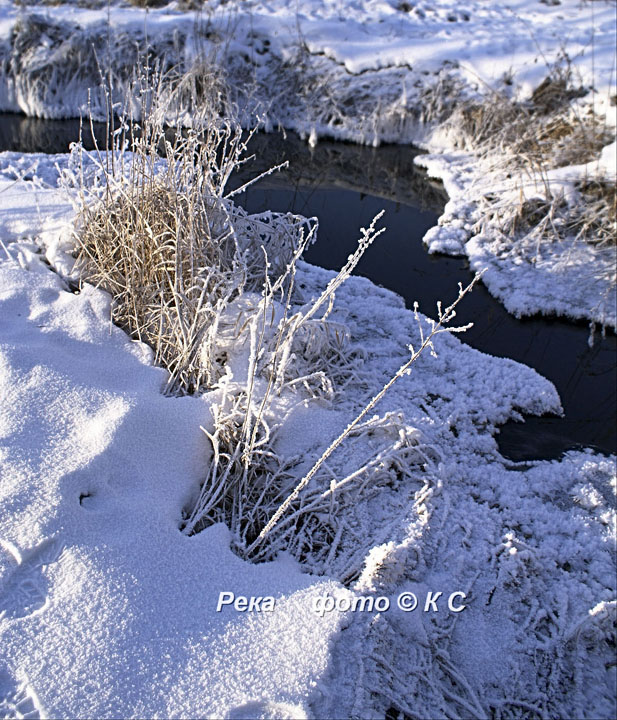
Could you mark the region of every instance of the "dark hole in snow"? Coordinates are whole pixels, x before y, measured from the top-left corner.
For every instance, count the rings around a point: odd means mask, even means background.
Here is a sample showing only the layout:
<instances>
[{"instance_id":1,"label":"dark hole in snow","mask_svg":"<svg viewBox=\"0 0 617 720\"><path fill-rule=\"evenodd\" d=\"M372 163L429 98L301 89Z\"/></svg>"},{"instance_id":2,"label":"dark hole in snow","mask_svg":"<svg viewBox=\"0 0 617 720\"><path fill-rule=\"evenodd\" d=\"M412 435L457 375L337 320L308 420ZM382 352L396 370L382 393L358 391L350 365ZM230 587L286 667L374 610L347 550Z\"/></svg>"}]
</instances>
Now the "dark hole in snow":
<instances>
[{"instance_id":1,"label":"dark hole in snow","mask_svg":"<svg viewBox=\"0 0 617 720\"><path fill-rule=\"evenodd\" d=\"M422 313L435 316L436 301L453 299L459 281L465 284L472 278L466 259L427 254L422 242L423 234L436 223L447 197L438 183L431 182L412 162L418 151L411 147L387 146L372 148L321 140L313 150L291 132L285 140L277 134L255 136L252 150L259 160L247 164L245 171L251 177L283 160L290 160L290 170L266 177L239 199L251 213L271 209L319 216L319 239L308 251L306 260L330 269L339 269L356 246L360 227L366 225L380 209L385 208L384 224L388 230L371 246L358 266L357 273L400 294L409 308L418 299ZM617 341L612 331L589 346L587 323L574 323L553 317L514 318L480 285L464 300L456 314L461 325L473 321L474 327L459 338L473 347L490 354L513 359L532 367L556 385L565 411L565 417L527 417L524 423L508 422L497 437L502 454L514 460L557 457L572 447L590 446L604 452L617 452ZM79 120L39 120L6 113L0 116L0 149L27 152L67 152L70 143L79 138ZM99 142L104 145L105 125L94 125ZM84 130L85 145L93 146L89 128ZM246 177L235 180L239 185Z\"/></svg>"},{"instance_id":2,"label":"dark hole in snow","mask_svg":"<svg viewBox=\"0 0 617 720\"><path fill-rule=\"evenodd\" d=\"M385 716L385 720L411 720L408 715L407 715L402 711L397 709L396 707L392 706L386 711Z\"/></svg>"}]
</instances>

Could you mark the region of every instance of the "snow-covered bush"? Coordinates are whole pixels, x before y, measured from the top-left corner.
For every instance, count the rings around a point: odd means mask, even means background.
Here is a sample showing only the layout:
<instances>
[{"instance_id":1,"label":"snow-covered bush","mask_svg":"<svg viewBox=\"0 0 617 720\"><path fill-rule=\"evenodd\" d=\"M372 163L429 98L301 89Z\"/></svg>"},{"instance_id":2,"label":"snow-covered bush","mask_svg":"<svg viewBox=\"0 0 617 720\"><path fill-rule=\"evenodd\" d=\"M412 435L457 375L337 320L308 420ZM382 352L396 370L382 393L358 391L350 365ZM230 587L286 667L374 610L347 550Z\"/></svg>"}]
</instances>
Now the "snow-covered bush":
<instances>
[{"instance_id":1,"label":"snow-covered bush","mask_svg":"<svg viewBox=\"0 0 617 720\"><path fill-rule=\"evenodd\" d=\"M199 47L187 59L183 55L188 42L186 26L154 38L148 38L143 29L118 31L102 20L84 27L70 22L54 20L48 13L25 12L15 21L9 42L0 45L0 95L5 107L23 112L30 116L53 118L74 117L77 112L103 121L120 106L131 104L133 117L137 116L141 107L144 76L157 74L148 80L152 90L165 94L159 101L159 107L166 107L168 121L189 123L196 101L202 109L207 103L218 113L229 100L221 95L227 88L224 82L224 65L217 56L217 46ZM200 37L208 35L207 21L192 28L196 37L190 42L197 44Z\"/></svg>"}]
</instances>

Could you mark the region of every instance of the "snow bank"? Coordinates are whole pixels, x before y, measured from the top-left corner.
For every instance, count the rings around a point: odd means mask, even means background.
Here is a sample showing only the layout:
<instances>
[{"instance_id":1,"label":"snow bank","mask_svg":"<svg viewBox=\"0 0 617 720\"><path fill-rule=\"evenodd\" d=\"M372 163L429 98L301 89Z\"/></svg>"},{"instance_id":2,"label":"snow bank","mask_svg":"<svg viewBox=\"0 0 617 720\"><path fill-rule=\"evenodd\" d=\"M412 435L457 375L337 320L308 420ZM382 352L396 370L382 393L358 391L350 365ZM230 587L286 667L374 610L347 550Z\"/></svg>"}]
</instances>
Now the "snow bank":
<instances>
[{"instance_id":1,"label":"snow bank","mask_svg":"<svg viewBox=\"0 0 617 720\"><path fill-rule=\"evenodd\" d=\"M443 178L450 199L437 225L429 230L424 238L430 252L468 256L472 270L486 270L483 281L493 296L499 299L510 313L517 317L536 314L556 314L575 319L588 319L603 326L617 327L616 264L615 248L609 243L594 245L571 236L556 242L542 242L534 235L513 239L502 232L498 222L483 223L483 208L487 208L486 196L497 195L500 206L518 208L523 200L544 200L546 193L544 181L530 173L523 186L519 179L503 179L490 169L491 161L480 161L466 152L446 155L432 154L419 156L415 161L426 168L429 176ZM614 182L614 173L610 165L612 146L608 146L598 161L584 165L567 167L545 172L544 177L555 197L562 197L574 206L581 200L575 183L594 182ZM477 167L485 167L485 177L477 177Z\"/></svg>"},{"instance_id":2,"label":"snow bank","mask_svg":"<svg viewBox=\"0 0 617 720\"><path fill-rule=\"evenodd\" d=\"M435 130L464 98L488 99L494 89L513 98L527 98L556 67L567 65L576 84L590 91L578 111L581 118L588 103L610 128L615 126L615 3L522 0L498 6L475 0L461 8L450 0L420 0L410 3L393 0L359 0L352 3L315 0L298 5L282 0L208 3L202 14L187 12L182 2L145 10L119 2L109 10L100 3L87 10L78 3L18 7L10 0L0 0L0 108L48 117L104 115L108 101L101 84L102 68L111 69L112 101L122 104L141 50L160 58L164 67L189 66L199 57L205 68L222 68L232 96L248 125L256 114L267 115L266 127L283 125L314 141L322 135L365 143L398 142L419 144L446 161L431 165L434 176L445 179L462 168L447 161L456 138ZM485 165L472 155L454 203L441 219L442 231L425 239L432 251L467 254L473 267L490 267L484 282L513 314L555 313L615 327L614 258L602 248L582 247L567 240L559 248L547 246L539 263L533 246L519 244L514 254L495 228L486 236L464 227L468 213L478 208L478 187L487 179ZM584 275L584 286L571 297L572 279L592 262L596 269ZM513 202L513 194L505 191L502 202ZM500 184L506 173L490 182Z\"/></svg>"},{"instance_id":3,"label":"snow bank","mask_svg":"<svg viewBox=\"0 0 617 720\"><path fill-rule=\"evenodd\" d=\"M255 566L231 553L228 529L217 524L189 538L179 531L183 510L210 464L210 449L200 426L212 431L212 396L172 398L161 395L166 373L150 364L151 352L110 324L109 296L87 285L76 295L42 259L61 255L70 213L56 183L65 158L0 156L2 217L19 219L4 229L0 279L0 710L10 716L175 717L380 717L392 706L416 717L537 715L593 718L614 716L615 667L612 661L615 603L615 460L573 452L560 461L512 464L500 457L494 437L498 425L520 413L560 412L554 386L527 367L476 352L448 334L436 338L437 358L425 354L375 410L395 413L433 452L435 471L396 476L342 514L359 577L349 590L329 578L308 575L288 556ZM332 319L345 324L364 357L352 386L331 405L307 404L281 432L278 452L311 460L398 368L418 334L417 322L398 296L353 276L338 292ZM458 615L443 609L406 613L396 607L397 598L410 591L422 600L436 592L463 592L466 609ZM342 608L354 598L383 597L391 601L387 612L314 611L329 596ZM321 291L333 274L301 262L296 279L306 302ZM252 611L220 604L221 593L255 599ZM48 223L21 201L37 192L45 199ZM361 459L370 447L352 443L334 464ZM17 167L35 163L38 173L11 186ZM264 611L256 598L273 597L274 611Z\"/></svg>"}]
</instances>

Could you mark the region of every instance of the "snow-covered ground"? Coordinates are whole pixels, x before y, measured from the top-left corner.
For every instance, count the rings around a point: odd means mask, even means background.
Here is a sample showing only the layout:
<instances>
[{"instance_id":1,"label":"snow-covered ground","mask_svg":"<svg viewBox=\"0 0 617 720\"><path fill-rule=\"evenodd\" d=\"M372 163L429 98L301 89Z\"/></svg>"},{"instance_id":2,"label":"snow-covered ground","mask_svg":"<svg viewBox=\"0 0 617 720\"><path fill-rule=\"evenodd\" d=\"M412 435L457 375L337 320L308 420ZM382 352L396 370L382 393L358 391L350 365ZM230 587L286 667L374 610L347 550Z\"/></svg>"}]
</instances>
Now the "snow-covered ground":
<instances>
[{"instance_id":1,"label":"snow-covered ground","mask_svg":"<svg viewBox=\"0 0 617 720\"><path fill-rule=\"evenodd\" d=\"M535 372L512 361L485 356L446 334L436 338L437 359L425 354L376 409L381 418L394 411L397 427L418 437L432 468L395 476L343 517L362 574L350 591L326 576L305 575L289 556L257 567L230 553L227 528L218 524L189 538L179 532L183 509L210 463L210 450L200 427L211 428L210 396L173 398L161 395L166 373L150 365L151 352L109 323L109 296L87 285L76 295L45 261L45 255L61 268L71 205L58 186L58 171L68 158L5 153L0 158L3 256L0 265L0 303L2 460L0 474L0 706L7 717L381 717L392 706L414 717L510 717L527 716L612 717L615 687L614 462L588 453L570 453L560 461L514 465L501 459L494 438L495 426L518 414L560 410L555 389ZM418 344L416 321L396 295L353 277L338 292L334 318L347 325L353 342L366 354L356 382L331 406L310 404L287 423L276 446L283 455L314 456L398 368L410 340ZM222 591L244 597L273 597L273 612L217 607ZM333 273L301 264L298 281L306 297L319 293ZM388 611L344 611L350 597L389 598ZM397 607L397 599L411 591L420 606L409 614ZM368 449L350 442L344 462L361 461ZM353 537L353 527L371 527L373 535ZM343 609L327 610L337 600Z\"/></svg>"},{"instance_id":2,"label":"snow-covered ground","mask_svg":"<svg viewBox=\"0 0 617 720\"><path fill-rule=\"evenodd\" d=\"M513 464L500 457L494 436L498 425L522 413L560 412L560 401L552 385L526 366L478 353L447 333L436 337L437 358L426 352L378 406L374 446L351 440L329 461L332 474L361 462L391 435L411 437L427 463L379 479L379 487L341 508L339 554L357 566L354 582L341 585L338 573L308 574L289 554L256 566L231 553L229 531L220 523L190 537L179 532L183 512L211 463L211 448L200 426L211 431L214 394L176 398L162 395L166 372L151 365L151 351L110 324L110 297L86 284L78 294L59 274L71 270L65 247L75 210L58 181L68 157L1 153L0 157L0 709L6 717L382 717L392 707L412 718L614 717L616 708L615 459L574 451L557 461ZM564 307L567 275L539 285L538 272L551 276L550 262L516 273L489 236L471 238L475 207L466 203L483 179L474 156L451 147L448 132L431 133L411 111L395 122L397 107L411 108L427 86L454 72L472 95L510 70L521 94L535 88L564 44L582 75L591 71L591 47L599 107L615 124L608 98L614 54L614 3L468 2L464 9L447 2L392 3L377 0L289 2L211 3L202 23L211 39L232 26L234 41L225 46L240 78L246 53L265 84L291 58L292 64L270 89L271 117L314 137L326 133L359 140L424 141L430 173L444 177L452 203L430 242L468 253L473 262L491 267L485 281L514 313L552 308L590 317L591 292L581 289L577 306ZM96 74L75 49L89 53L88 39L97 38L131 65L130 47L145 38L171 54L194 53L195 19L176 4L147 12L120 4L93 9L64 5L19 7L1 2L0 27L5 61L0 98L3 107L43 114L77 114L87 101L85 89ZM331 403L308 403L292 415L277 436L281 456L299 456L298 476L408 357L407 343L418 345L418 324L397 295L353 276L337 292L332 318L346 328L362 362L351 385ZM331 103L291 94L290 68L299 57L304 63L295 82L327 78ZM300 262L296 281L306 301L320 293L333 274ZM255 599L251 607L219 605L222 592ZM387 598L373 611L345 609L363 599ZM327 117L353 95L348 115ZM407 613L396 604L416 597L419 606ZM14 30L16 21L30 25L31 40ZM597 171L612 172L607 152ZM594 252L577 243L569 254Z\"/></svg>"},{"instance_id":3,"label":"snow-covered ground","mask_svg":"<svg viewBox=\"0 0 617 720\"><path fill-rule=\"evenodd\" d=\"M490 291L514 314L554 313L615 327L615 245L589 243L567 232L560 242L537 242L536 236L502 234L499 222L486 225L485 198L492 195L497 208L514 207L524 198L532 202L562 197L574 214L589 201L578 192L584 182L615 182L616 149L613 143L616 112L615 3L611 1L551 0L516 0L501 4L470 1L462 8L448 0L352 0L206 2L201 13L186 11L190 3L174 2L147 11L124 2L25 3L0 1L0 108L54 118L101 112L107 101L99 87L101 75L113 75L118 101L145 47L171 65L191 66L197 56L222 69L248 121L255 111L266 117L266 125L293 128L313 141L323 135L368 143L399 142L419 144L435 156L426 160L432 174L446 181L451 199L438 229L426 239L431 251L466 254L474 267L490 267L484 279ZM464 100L492 103L501 98L527 100L546 78L566 77L572 88L583 93L582 99L566 98L563 109L584 136L597 131L607 146L601 160L599 147L565 168L527 162L520 171L493 167L503 153L499 148L481 159L472 138L462 139L457 128L446 121ZM591 131L582 124L590 106L604 129ZM553 222L553 210L545 220Z\"/></svg>"}]
</instances>

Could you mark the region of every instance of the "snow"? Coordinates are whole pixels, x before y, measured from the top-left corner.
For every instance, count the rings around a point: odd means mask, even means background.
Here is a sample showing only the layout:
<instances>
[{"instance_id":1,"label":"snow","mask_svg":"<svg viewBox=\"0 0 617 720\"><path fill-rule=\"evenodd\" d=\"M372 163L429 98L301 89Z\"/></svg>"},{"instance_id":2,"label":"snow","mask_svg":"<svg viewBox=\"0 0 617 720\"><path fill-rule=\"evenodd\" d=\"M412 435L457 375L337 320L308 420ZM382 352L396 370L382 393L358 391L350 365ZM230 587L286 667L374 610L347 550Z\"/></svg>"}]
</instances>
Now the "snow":
<instances>
[{"instance_id":1,"label":"snow","mask_svg":"<svg viewBox=\"0 0 617 720\"><path fill-rule=\"evenodd\" d=\"M510 463L500 456L494 435L509 418L562 411L553 385L523 364L478 353L450 334L435 338L436 358L425 353L376 408L372 437L351 438L329 461L334 476L343 477L392 436L411 438L425 461L408 474L392 472L340 510L348 534L322 575L311 574L287 553L257 566L231 552L229 531L220 523L189 537L179 531L183 510L196 493L212 459L203 429L212 432L216 391L197 397L165 397L166 372L151 365L152 352L110 323L110 297L87 284L74 293L69 247L75 205L59 181L69 157L2 153L0 159L0 712L9 717L382 717L393 707L412 717L614 717L617 682L614 654L617 587L615 581L615 458L574 450L557 461ZM211 3L207 19L218 32L233 22L232 53L242 50L255 59L265 83L282 66L268 57L293 57L300 36L308 48L307 78L326 77L341 97L356 96L359 110L338 128L314 105L273 104L274 117L316 139L324 133L356 140L422 141L431 154L421 157L430 174L443 179L450 198L439 226L425 238L432 250L466 253L474 267L489 267L483 282L515 314L553 311L615 325L604 279L611 257L581 243L552 248L531 263L528 249L506 256L498 236L473 232L486 166L418 123L364 115L361 109L418 100L416 83L448 68L474 95L511 72L514 92L529 95L566 43L575 68L588 82L593 68L598 105L613 125L614 4L563 0L559 5L521 0L503 6L471 1L462 9L445 0L402 3L379 0L314 0L297 5L279 0L260 0L239 5ZM91 68L52 76L55 86L38 83L36 72L50 64L60 69L75 38L100 36L110 16L116 53L145 35L172 57L193 53L194 16L176 3L147 12L121 3L91 9L70 5L24 7L0 0L0 40L6 62L13 27L31 12L63 29L60 43L35 37L20 80L5 65L0 90L1 107L53 116L83 112ZM398 295L353 276L337 292L332 319L345 327L362 361L350 386L332 402L304 402L290 414L276 441L281 457L298 457L297 479L408 357L408 343L418 344L419 326ZM615 177L615 144L590 164L551 170L550 180L569 191L582 176ZM387 597L391 608L384 612L314 611L316 601ZM300 262L296 279L306 302L320 294L333 273ZM421 599L442 591L438 612L402 612L396 600L409 591ZM274 611L217 607L222 592L246 599L275 598ZM457 615L444 609L445 597L464 592L466 609ZM246 353L239 347L233 359L236 378L246 369ZM337 580L351 567L359 578L347 588ZM514 191L502 177L505 199ZM591 270L582 284L580 268Z\"/></svg>"},{"instance_id":2,"label":"snow","mask_svg":"<svg viewBox=\"0 0 617 720\"><path fill-rule=\"evenodd\" d=\"M111 61L118 101L137 61L138 46L149 46L168 63L189 63L199 56L223 66L227 77L239 94L241 108L252 117L254 105L268 109L266 127L281 125L298 131L312 143L323 135L367 143L398 142L418 144L442 159L431 171L449 186L449 177L460 172L461 162L447 163L457 138L445 136L429 110L432 92L440 102L452 101L451 90L458 83L466 97L489 98L493 90L524 99L557 67L568 68L575 84L592 89L577 110L581 118L590 103L609 128L615 128L615 5L611 2L517 0L503 5L471 0L462 8L448 0L419 0L407 3L390 0L313 0L299 4L280 0L251 0L243 3L209 2L201 14L187 11L183 3L172 2L161 8L140 9L124 2L104 3L18 6L10 0L0 0L0 54L7 72L0 76L0 109L53 117L101 114L107 102L100 90L100 65ZM479 189L488 178L484 163L471 155L457 198L451 195L456 212L446 211L438 238L433 232L426 240L431 251L467 255L474 267L487 264L491 269L484 278L489 290L516 315L554 313L615 327L614 260L601 249L592 258L603 271L590 278L586 289L570 304L567 293L573 275L589 261L585 249L548 249L541 265L533 265L533 248L518 248L530 265L519 283L512 279L522 275L516 255L507 252L509 241L473 236L472 225L464 229L466 214L479 205ZM604 162L589 164L590 177L606 175ZM503 202L511 202L511 193L504 192ZM542 184L540 174L530 180Z\"/></svg>"},{"instance_id":3,"label":"snow","mask_svg":"<svg viewBox=\"0 0 617 720\"><path fill-rule=\"evenodd\" d=\"M207 398L164 398L160 392L166 373L149 365L149 352L109 324L109 297L87 285L78 296L63 289L60 279L48 269L36 273L6 260L0 265L2 359L0 421L2 449L0 533L2 668L13 684L0 698L2 710L12 717L11 695L24 687L43 716L223 716L229 709L248 701L305 702L328 664L328 645L341 620L336 615L313 620L311 595L333 584L304 575L288 561L253 567L230 553L227 529L219 525L189 539L177 531L182 507L198 482L210 457L201 427L211 423ZM239 595L276 597L276 610L271 613L216 612L218 594L227 590Z\"/></svg>"},{"instance_id":4,"label":"snow","mask_svg":"<svg viewBox=\"0 0 617 720\"><path fill-rule=\"evenodd\" d=\"M211 457L201 426L212 431L211 396L172 398L161 395L166 373L150 364L151 351L110 324L110 297L86 284L76 295L42 258L60 256L70 204L57 182L68 157L21 156L6 152L0 159L6 191L0 196L6 224L3 241L10 257L0 261L0 433L2 437L0 488L0 621L1 646L0 705L6 715L126 717L329 717L383 715L392 701L402 707L414 696L419 716L441 716L446 708L472 708L477 717L529 698L559 714L611 717L613 679L605 668L614 607L614 462L585 452L569 453L562 461L509 465L499 455L493 435L497 425L520 413L559 412L559 400L551 383L514 361L482 355L448 334L436 338L437 358L425 355L376 410L398 413L438 461L435 472L388 487L354 507L347 521L358 524L365 515L376 531L359 546L367 562L352 592L358 597L375 594L392 600L388 613L314 612L316 598L349 596L339 582L305 573L289 555L259 566L243 561L229 550L229 531L219 523L190 538L178 532L182 509L197 488ZM320 451L396 370L418 332L413 315L395 294L353 277L338 290L334 314L366 354L356 389L341 396L334 406L305 404L290 418L277 447L283 456ZM422 600L435 591L467 593L468 606L450 627L451 614L402 613L395 606L401 592L413 592ZM247 597L275 597L274 612L239 612L227 605L216 611L221 592ZM333 274L301 263L297 276L306 296L316 295ZM360 459L368 450L351 441L338 466ZM8 185L20 163L38 168L31 179ZM556 666L550 678L529 659L535 652ZM448 690L447 675L460 674L456 691ZM29 214L23 197L39 197ZM495 655L508 659L502 669L494 663ZM566 680L573 671L579 674L571 688ZM50 222L41 224L41 206Z\"/></svg>"}]
</instances>

